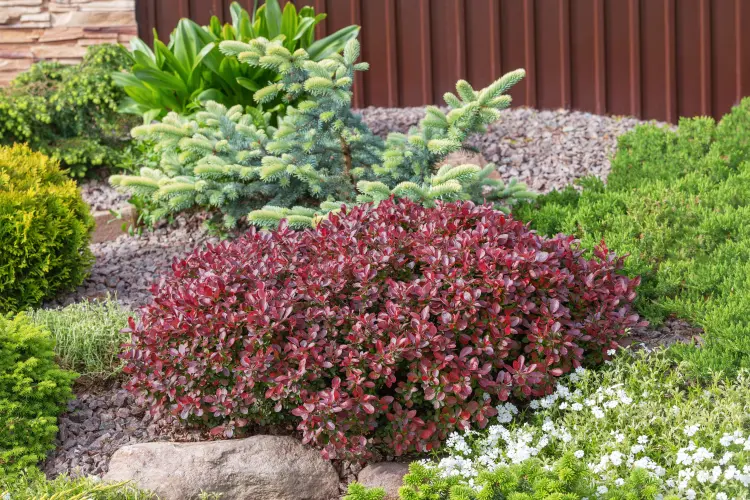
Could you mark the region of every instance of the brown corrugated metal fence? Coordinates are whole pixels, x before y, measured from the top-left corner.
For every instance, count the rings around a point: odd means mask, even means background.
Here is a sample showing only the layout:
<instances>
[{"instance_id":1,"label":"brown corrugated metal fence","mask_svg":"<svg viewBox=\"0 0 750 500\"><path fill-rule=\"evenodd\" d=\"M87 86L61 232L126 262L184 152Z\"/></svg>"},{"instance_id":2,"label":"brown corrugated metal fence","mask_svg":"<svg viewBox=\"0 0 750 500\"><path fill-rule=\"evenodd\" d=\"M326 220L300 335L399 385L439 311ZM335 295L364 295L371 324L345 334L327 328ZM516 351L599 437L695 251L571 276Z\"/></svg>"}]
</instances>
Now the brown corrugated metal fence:
<instances>
[{"instance_id":1,"label":"brown corrugated metal fence","mask_svg":"<svg viewBox=\"0 0 750 500\"><path fill-rule=\"evenodd\" d=\"M743 96L750 95L750 0L297 0L296 6L310 5L329 16L318 28L318 37L350 24L362 25L363 57L372 67L355 85L356 106L412 106L442 102L441 96L463 78L480 88L506 72L523 66L529 77L512 92L515 104L544 108L566 107L602 114L624 114L675 122L679 116L712 115L718 118ZM188 17L205 25L213 13L228 22L230 0L136 0L140 36L150 43L152 27L166 40L180 17ZM245 7L252 7L252 0L240 0Z\"/></svg>"}]
</instances>

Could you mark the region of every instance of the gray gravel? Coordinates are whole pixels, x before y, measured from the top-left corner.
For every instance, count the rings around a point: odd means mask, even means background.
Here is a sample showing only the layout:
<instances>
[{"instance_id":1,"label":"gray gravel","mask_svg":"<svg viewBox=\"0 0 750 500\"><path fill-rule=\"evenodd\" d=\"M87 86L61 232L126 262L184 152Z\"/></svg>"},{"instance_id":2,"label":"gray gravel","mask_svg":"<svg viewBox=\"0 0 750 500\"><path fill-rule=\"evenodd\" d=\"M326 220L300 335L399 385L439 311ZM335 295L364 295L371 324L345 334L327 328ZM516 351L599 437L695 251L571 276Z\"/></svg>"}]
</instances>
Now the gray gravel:
<instances>
[{"instance_id":1,"label":"gray gravel","mask_svg":"<svg viewBox=\"0 0 750 500\"><path fill-rule=\"evenodd\" d=\"M560 189L587 175L595 175L605 179L610 169L610 158L616 149L617 137L645 122L633 118L600 116L588 113L564 110L540 111L529 108L516 108L504 111L502 119L491 127L486 134L472 138L470 144L480 150L488 161L496 164L503 179L507 181L515 177L524 182L534 191L543 192ZM370 107L361 111L363 119L376 134L384 136L390 131L407 132L410 127L416 126L424 115L424 108L387 109Z\"/></svg>"},{"instance_id":2,"label":"gray gravel","mask_svg":"<svg viewBox=\"0 0 750 500\"><path fill-rule=\"evenodd\" d=\"M128 194L117 191L104 180L96 179L89 179L79 185L83 199L90 205L92 212L114 210L126 205L130 196Z\"/></svg>"},{"instance_id":3,"label":"gray gravel","mask_svg":"<svg viewBox=\"0 0 750 500\"><path fill-rule=\"evenodd\" d=\"M153 418L145 406L137 403L133 395L116 385L108 387L85 389L77 391L76 399L69 402L66 413L59 418L56 448L51 452L43 466L43 470L50 478L65 473L75 476L103 475L108 469L109 460L115 451L124 445L163 440L196 441L201 439L200 433L165 424Z\"/></svg>"},{"instance_id":4,"label":"gray gravel","mask_svg":"<svg viewBox=\"0 0 750 500\"><path fill-rule=\"evenodd\" d=\"M45 305L49 307L64 306L75 302L106 297L108 293L114 294L120 303L126 306L135 307L144 305L151 299L149 288L161 275L171 270L172 259L183 257L196 248L208 242L218 242L217 238L211 236L203 226L204 217L196 216L180 216L171 224L164 224L152 231L144 230L141 235L123 235L112 241L90 245L96 259L89 278L73 292L64 295Z\"/></svg>"}]
</instances>

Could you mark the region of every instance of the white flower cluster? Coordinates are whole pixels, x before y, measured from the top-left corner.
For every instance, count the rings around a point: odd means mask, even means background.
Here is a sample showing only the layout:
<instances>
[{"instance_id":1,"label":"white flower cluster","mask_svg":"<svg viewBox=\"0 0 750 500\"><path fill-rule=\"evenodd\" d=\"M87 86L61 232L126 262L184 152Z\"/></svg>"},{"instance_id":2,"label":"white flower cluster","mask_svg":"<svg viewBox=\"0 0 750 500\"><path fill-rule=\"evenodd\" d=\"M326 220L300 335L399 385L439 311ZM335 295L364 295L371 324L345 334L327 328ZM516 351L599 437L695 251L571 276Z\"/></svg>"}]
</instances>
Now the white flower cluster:
<instances>
[{"instance_id":1,"label":"white flower cluster","mask_svg":"<svg viewBox=\"0 0 750 500\"><path fill-rule=\"evenodd\" d=\"M709 490L717 500L728 500L733 497L720 490L735 491L750 486L750 436L745 436L739 431L724 434L720 439L721 451L716 450L716 439L705 438L708 448L693 441L675 453L652 436L634 432L632 427L616 427L608 433L611 439L600 439L596 449L586 448L586 437L575 434L578 426L566 427L565 416L573 413L587 421L600 422L609 429L619 421L617 417L604 421L614 409L620 408L624 414L637 415L650 393L646 391L632 396L620 385L602 386L587 394L574 386L584 378L585 371L580 368L568 377L570 387L560 383L553 394L531 402L529 408L543 412L530 423L513 422L520 411L509 402L498 406L497 423L483 432L454 433L448 440L450 455L433 464L443 477L458 476L473 488L475 479L481 470L493 470L501 466L520 463L537 456L546 464L569 451L579 460L589 459L587 467L600 482L592 485L601 497L614 486L623 486L632 469L642 469L660 480L662 495L675 494L682 498L692 499L701 498ZM701 442L702 430L700 424L690 424L677 429L682 436ZM671 407L664 414L677 420L679 412Z\"/></svg>"}]
</instances>

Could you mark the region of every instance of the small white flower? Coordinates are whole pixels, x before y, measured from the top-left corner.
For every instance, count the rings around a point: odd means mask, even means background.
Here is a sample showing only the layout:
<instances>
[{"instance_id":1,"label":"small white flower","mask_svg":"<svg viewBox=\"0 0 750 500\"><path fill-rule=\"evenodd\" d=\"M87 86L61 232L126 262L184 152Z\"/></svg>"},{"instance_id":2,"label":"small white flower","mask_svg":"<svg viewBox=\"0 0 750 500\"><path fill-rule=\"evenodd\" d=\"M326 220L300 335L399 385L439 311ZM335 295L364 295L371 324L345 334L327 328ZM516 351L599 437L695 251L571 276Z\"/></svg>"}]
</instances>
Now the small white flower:
<instances>
[{"instance_id":1,"label":"small white flower","mask_svg":"<svg viewBox=\"0 0 750 500\"><path fill-rule=\"evenodd\" d=\"M615 481L615 484L618 486L623 486L625 484L625 480L621 478L617 478Z\"/></svg>"},{"instance_id":2,"label":"small white flower","mask_svg":"<svg viewBox=\"0 0 750 500\"><path fill-rule=\"evenodd\" d=\"M716 500L728 500L728 497L726 493L722 492L718 492L715 497Z\"/></svg>"},{"instance_id":3,"label":"small white flower","mask_svg":"<svg viewBox=\"0 0 750 500\"><path fill-rule=\"evenodd\" d=\"M638 445L639 444L644 445L648 443L649 439L647 436L643 435L642 435L637 438Z\"/></svg>"},{"instance_id":4,"label":"small white flower","mask_svg":"<svg viewBox=\"0 0 750 500\"><path fill-rule=\"evenodd\" d=\"M687 499L690 500L695 500L696 496L696 492L692 489L688 489L685 493Z\"/></svg>"},{"instance_id":5,"label":"small white flower","mask_svg":"<svg viewBox=\"0 0 750 500\"><path fill-rule=\"evenodd\" d=\"M731 460L734 455L732 452L726 452L719 461L720 465L725 465Z\"/></svg>"},{"instance_id":6,"label":"small white flower","mask_svg":"<svg viewBox=\"0 0 750 500\"><path fill-rule=\"evenodd\" d=\"M584 452L583 450L577 450L574 454L575 457L579 459L583 458L585 453Z\"/></svg>"},{"instance_id":7,"label":"small white flower","mask_svg":"<svg viewBox=\"0 0 750 500\"><path fill-rule=\"evenodd\" d=\"M608 488L606 486L602 485L597 488L597 492L601 495L603 495L607 493L608 492Z\"/></svg>"},{"instance_id":8,"label":"small white flower","mask_svg":"<svg viewBox=\"0 0 750 500\"><path fill-rule=\"evenodd\" d=\"M618 451L614 451L610 454L609 459L610 461L613 465L618 466L622 464L624 455L620 452Z\"/></svg>"},{"instance_id":9,"label":"small white flower","mask_svg":"<svg viewBox=\"0 0 750 500\"><path fill-rule=\"evenodd\" d=\"M696 424L696 425L689 426L685 427L683 431L685 435L689 437L693 437L700 429L700 426Z\"/></svg>"},{"instance_id":10,"label":"small white flower","mask_svg":"<svg viewBox=\"0 0 750 500\"><path fill-rule=\"evenodd\" d=\"M580 411L583 409L583 405L580 403L576 402L571 405L571 409L574 411Z\"/></svg>"},{"instance_id":11,"label":"small white flower","mask_svg":"<svg viewBox=\"0 0 750 500\"><path fill-rule=\"evenodd\" d=\"M607 355L609 356L613 356L616 352L616 350L614 349L611 349L607 350Z\"/></svg>"}]
</instances>

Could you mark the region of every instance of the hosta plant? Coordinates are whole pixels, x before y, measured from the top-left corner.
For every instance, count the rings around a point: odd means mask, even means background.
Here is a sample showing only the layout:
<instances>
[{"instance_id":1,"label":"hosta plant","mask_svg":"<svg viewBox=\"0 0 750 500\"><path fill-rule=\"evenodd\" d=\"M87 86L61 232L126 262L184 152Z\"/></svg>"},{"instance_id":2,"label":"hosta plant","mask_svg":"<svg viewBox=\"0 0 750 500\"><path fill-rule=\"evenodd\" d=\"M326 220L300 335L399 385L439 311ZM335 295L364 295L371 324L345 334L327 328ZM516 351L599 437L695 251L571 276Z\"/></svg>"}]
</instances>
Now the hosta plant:
<instances>
[{"instance_id":1,"label":"hosta plant","mask_svg":"<svg viewBox=\"0 0 750 500\"><path fill-rule=\"evenodd\" d=\"M133 61L129 72L121 72L114 75L115 80L128 95L122 108L125 112L143 115L147 123L172 111L183 114L193 112L203 101L212 100L231 106L236 105L255 107L258 103L253 101L253 93L268 84L279 79L279 75L273 68L251 67L241 64L231 55L226 55L219 50L219 44L224 41L238 41L246 43L258 37L278 40L280 44L292 52L300 48L305 49L313 60L318 60L343 49L345 43L358 35L359 27L354 25L342 29L318 41L314 40L315 26L325 18L326 14L316 14L312 7L306 6L298 11L292 2L288 2L282 10L277 0L268 0L259 9L255 0L255 7L250 14L234 1L230 8L232 23L222 26L218 18L213 15L208 26L201 26L189 19L181 19L166 45L155 36L153 49L136 37L131 42ZM284 102L264 102L261 108L266 111L283 112Z\"/></svg>"},{"instance_id":2,"label":"hosta plant","mask_svg":"<svg viewBox=\"0 0 750 500\"><path fill-rule=\"evenodd\" d=\"M270 68L282 75L282 79L255 92L255 100L260 104L280 98L285 102L297 102L275 128L255 115L244 115L240 106L229 108L212 102L192 119L172 114L161 123L135 128L132 135L156 142L162 155L160 168L142 168L140 176L113 176L111 182L145 198L150 222L183 210L202 208L222 215L224 225L230 228L246 216L252 224L274 228L284 217L292 227L309 227L322 216L344 204L381 201L393 195L432 205L438 200L498 201L498 209L532 197L523 184L514 181L506 185L491 176L496 166L440 165L445 156L465 147L466 139L499 119L501 110L510 106L511 98L504 93L524 76L523 70L511 72L486 88L476 91L464 80L457 84L458 96L448 93L444 98L451 109L447 114L436 107L429 107L420 127L407 134L391 134L385 142L373 134L351 110L352 86L356 71L366 70L367 63L358 63L359 43L351 39L343 52L315 63L304 49L290 52L281 42L258 38L249 43L223 42L220 49L252 68Z\"/></svg>"},{"instance_id":3,"label":"hosta plant","mask_svg":"<svg viewBox=\"0 0 750 500\"><path fill-rule=\"evenodd\" d=\"M237 240L197 251L173 266L173 273L152 289L155 298L130 325L132 341L124 353L129 388L162 413L210 427L212 435L235 436L251 423L293 421L306 441L322 448L325 456L366 455L374 446L398 454L436 449L451 431L485 426L497 413L496 406L503 401L542 397L553 391L558 377L582 365L606 360L628 328L639 322L630 309L638 281L618 275L623 262L601 246L593 259L583 259L572 237L542 238L523 225L489 206L460 201L429 208L408 200L387 200L376 206L369 203L329 217L315 228L297 232L283 224L274 231L251 231Z\"/></svg>"}]
</instances>

